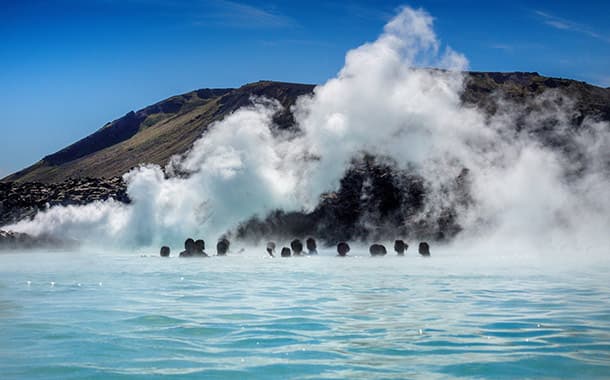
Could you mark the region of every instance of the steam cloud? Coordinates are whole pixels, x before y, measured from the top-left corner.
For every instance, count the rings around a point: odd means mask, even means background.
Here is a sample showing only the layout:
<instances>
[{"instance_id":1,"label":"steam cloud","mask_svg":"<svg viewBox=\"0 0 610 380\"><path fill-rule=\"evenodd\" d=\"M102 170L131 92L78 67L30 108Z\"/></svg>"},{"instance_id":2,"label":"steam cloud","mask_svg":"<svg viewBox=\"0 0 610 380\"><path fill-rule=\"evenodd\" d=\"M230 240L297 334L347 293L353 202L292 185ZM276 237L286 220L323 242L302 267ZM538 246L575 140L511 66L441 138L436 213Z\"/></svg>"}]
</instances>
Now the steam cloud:
<instances>
[{"instance_id":1,"label":"steam cloud","mask_svg":"<svg viewBox=\"0 0 610 380\"><path fill-rule=\"evenodd\" d=\"M463 70L467 68L467 58L447 47L443 49L432 27L433 19L424 11L405 7L387 25L378 39L348 52L344 66L335 78L316 88L313 95L300 98L292 110L300 133L288 135L273 133L272 117L281 107L277 101L253 98L253 104L235 112L222 121L212 125L187 154L173 158L166 168L168 179L159 166L146 165L125 174L131 206L112 201L83 206L56 207L38 214L33 221L23 221L7 228L38 235L43 233L113 243L117 246L153 246L168 242L178 244L187 236L216 237L254 214L263 215L274 209L297 210L314 208L321 193L335 189L350 160L361 152L392 157L400 166L414 165L437 190L466 166L471 172L473 206L459 213L460 224L465 228L456 241L457 246L490 251L506 250L565 251L577 248L582 253L608 253L610 224L609 170L610 130L607 124L585 119L579 135L569 127L570 99L557 103L558 94L546 94L539 100L565 105L557 109L530 113L527 123L535 125L551 117L559 121L554 127L558 133L569 134L587 163L576 178L569 176L573 162L566 154L546 147L514 127L519 110L517 105L505 103L502 112L490 118L475 108L464 106L459 98L464 86ZM432 191L430 207L445 202L440 191ZM171 175L179 172L191 173L188 177ZM417 67L438 67L433 70L424 70Z\"/></svg>"}]
</instances>

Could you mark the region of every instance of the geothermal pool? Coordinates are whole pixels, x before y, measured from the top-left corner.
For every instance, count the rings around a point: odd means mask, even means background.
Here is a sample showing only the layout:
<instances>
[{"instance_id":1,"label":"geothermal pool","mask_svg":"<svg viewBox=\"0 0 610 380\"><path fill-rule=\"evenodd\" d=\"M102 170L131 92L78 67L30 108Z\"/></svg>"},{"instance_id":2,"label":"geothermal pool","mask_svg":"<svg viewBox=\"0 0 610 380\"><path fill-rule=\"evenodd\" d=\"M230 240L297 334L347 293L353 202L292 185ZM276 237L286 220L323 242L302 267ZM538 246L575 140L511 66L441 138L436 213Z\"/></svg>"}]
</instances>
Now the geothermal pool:
<instances>
[{"instance_id":1,"label":"geothermal pool","mask_svg":"<svg viewBox=\"0 0 610 380\"><path fill-rule=\"evenodd\" d=\"M351 378L450 378L467 377L490 378L607 378L610 374L610 286L608 261L559 263L554 257L474 255L435 251L430 259L419 258L411 250L406 257L370 258L360 251L360 257L336 258L330 250L317 257L267 259L262 249L222 258L196 259L161 258L133 253L67 252L11 253L0 254L0 377L4 379L151 378L159 377L220 379Z\"/></svg>"}]
</instances>

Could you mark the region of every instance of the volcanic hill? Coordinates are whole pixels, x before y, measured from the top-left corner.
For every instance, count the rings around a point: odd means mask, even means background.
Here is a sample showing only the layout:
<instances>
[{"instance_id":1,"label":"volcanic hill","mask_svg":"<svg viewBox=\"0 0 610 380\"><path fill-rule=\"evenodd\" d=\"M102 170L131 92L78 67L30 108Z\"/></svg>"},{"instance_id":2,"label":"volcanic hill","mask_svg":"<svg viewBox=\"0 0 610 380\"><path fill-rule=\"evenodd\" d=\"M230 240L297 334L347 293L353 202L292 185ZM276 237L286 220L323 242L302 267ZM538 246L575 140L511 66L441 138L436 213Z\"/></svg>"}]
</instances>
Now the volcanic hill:
<instances>
[{"instance_id":1,"label":"volcanic hill","mask_svg":"<svg viewBox=\"0 0 610 380\"><path fill-rule=\"evenodd\" d=\"M277 115L274 120L279 128L292 128L294 123L289 110L299 96L312 93L315 85L262 81L232 89L202 89L175 96L137 111L133 111L118 119L108 123L90 135L59 151L46 156L33 165L3 178L2 182L61 182L69 178L99 177L115 177L142 163L166 164L171 156L186 152L205 131L211 123L222 119L239 108L248 105L252 96L262 96L276 99L284 106L285 111ZM478 106L488 113L495 113L498 107L492 94L498 94L503 98L520 103L549 89L555 89L576 101L577 120L587 115L610 121L610 90L571 80L545 77L534 73L494 73L472 72L467 74L466 87L461 99L465 104Z\"/></svg>"},{"instance_id":2,"label":"volcanic hill","mask_svg":"<svg viewBox=\"0 0 610 380\"><path fill-rule=\"evenodd\" d=\"M275 99L285 108L273 117L278 129L297 129L290 109L298 97L313 93L315 85L261 81L233 89L201 89L172 97L112 121L85 138L0 181L0 226L14 223L55 205L80 205L111 198L124 203L131 202L120 176L139 164L150 163L164 166L172 156L187 152L196 140L202 137L211 124L224 118L241 107L250 105L252 97L260 96ZM265 237L317 236L327 244L335 244L338 240L391 238L397 236L422 239L449 240L461 231L457 210L469 207L471 201L469 169L464 168L449 179L443 191L453 199L453 203L439 208L436 214L427 213L429 184L421 173L399 168L367 154L355 158L344 174L336 191L322 195L317 207L312 212L272 210L266 215L255 215L233 227L229 233L245 240L258 241ZM460 99L465 107L476 107L489 117L510 113L513 121L510 133L524 134L529 138L564 155L572 164L567 175L577 179L589 164L580 144L576 142L577 131L592 125L584 120L610 121L610 90L573 80L545 77L535 73L515 72L511 73L466 72L465 87ZM558 127L558 115L568 116L568 130ZM9 243L18 238L7 235ZM610 157L606 164L610 173Z\"/></svg>"}]
</instances>

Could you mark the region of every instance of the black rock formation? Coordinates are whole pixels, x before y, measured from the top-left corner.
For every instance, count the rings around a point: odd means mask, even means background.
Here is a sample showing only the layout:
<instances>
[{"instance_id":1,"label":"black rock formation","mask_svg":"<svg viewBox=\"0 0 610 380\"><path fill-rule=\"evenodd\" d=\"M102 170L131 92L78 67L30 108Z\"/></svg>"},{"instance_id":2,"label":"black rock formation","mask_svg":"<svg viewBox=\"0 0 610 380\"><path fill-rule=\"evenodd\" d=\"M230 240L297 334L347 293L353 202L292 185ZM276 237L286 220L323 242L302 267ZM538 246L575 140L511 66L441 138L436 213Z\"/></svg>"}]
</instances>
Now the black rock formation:
<instances>
[{"instance_id":1,"label":"black rock formation","mask_svg":"<svg viewBox=\"0 0 610 380\"><path fill-rule=\"evenodd\" d=\"M55 249L66 248L72 248L76 246L76 242L72 241L60 240L56 238L48 236L41 236L35 237L27 234L0 230L0 250L14 250L35 249L44 248L46 249L51 248Z\"/></svg>"},{"instance_id":2,"label":"black rock formation","mask_svg":"<svg viewBox=\"0 0 610 380\"><path fill-rule=\"evenodd\" d=\"M70 179L60 183L21 182L0 182L0 226L11 224L23 219L35 217L36 213L57 205L82 205L97 201L103 201L111 198L124 203L130 202L126 192L125 182L119 177L109 179L99 178L86 178Z\"/></svg>"},{"instance_id":3,"label":"black rock formation","mask_svg":"<svg viewBox=\"0 0 610 380\"><path fill-rule=\"evenodd\" d=\"M400 170L390 161L367 156L354 161L341 180L339 189L335 192L323 194L318 205L312 212L285 212L281 210L274 211L262 218L254 217L240 224L233 233L237 238L258 243L267 238L287 239L293 236L313 235L319 237L327 246L332 246L341 241L355 241L387 240L399 235L411 238L422 238L434 240L449 240L462 230L457 221L457 209L470 205L468 170L463 170L447 182L451 184L444 190L455 200L453 204L440 207L435 214L426 211L427 196L429 189L425 179L411 170Z\"/></svg>"}]
</instances>

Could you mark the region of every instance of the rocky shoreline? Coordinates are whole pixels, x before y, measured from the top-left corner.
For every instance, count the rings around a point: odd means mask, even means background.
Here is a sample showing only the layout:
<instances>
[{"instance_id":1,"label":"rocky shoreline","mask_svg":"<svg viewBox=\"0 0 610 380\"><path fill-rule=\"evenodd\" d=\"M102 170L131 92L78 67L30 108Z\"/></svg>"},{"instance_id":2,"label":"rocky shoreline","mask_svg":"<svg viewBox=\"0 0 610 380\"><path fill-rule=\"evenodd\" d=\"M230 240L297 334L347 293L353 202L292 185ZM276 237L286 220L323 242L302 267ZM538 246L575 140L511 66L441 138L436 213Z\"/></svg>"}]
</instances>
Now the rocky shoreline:
<instances>
[{"instance_id":1,"label":"rocky shoreline","mask_svg":"<svg viewBox=\"0 0 610 380\"><path fill-rule=\"evenodd\" d=\"M267 214L245 220L226 234L232 238L257 243L269 238L292 238L296 236L315 236L327 245L334 245L341 240L393 239L397 233L403 238L423 238L435 241L451 240L461 229L456 218L458 209L468 207L469 200L468 173L466 169L448 181L447 196L455 201L439 209L435 215L424 211L431 200L427 197L430 190L427 181L414 171L397 169L396 163L370 156L365 156L354 160L344 175L337 191L321 195L318 206L311 212L285 212L281 210L271 211ZM124 203L130 203L125 184L121 177L114 177L109 179L99 178L70 179L60 183L18 182L0 183L0 232L0 248L31 248L52 246L73 245L77 243L60 241L61 237L35 237L8 231L7 226L21 220L33 218L37 213L53 206L82 205L111 198Z\"/></svg>"},{"instance_id":2,"label":"rocky shoreline","mask_svg":"<svg viewBox=\"0 0 610 380\"><path fill-rule=\"evenodd\" d=\"M28 234L9 231L0 230L0 250L18 250L43 248L47 249L73 247L77 245L77 242L72 241L60 240L56 238L48 236L42 236L34 237Z\"/></svg>"},{"instance_id":3,"label":"rocky shoreline","mask_svg":"<svg viewBox=\"0 0 610 380\"><path fill-rule=\"evenodd\" d=\"M430 183L415 170L399 169L396 163L387 158L365 156L353 160L340 182L339 190L322 195L316 208L312 212L275 210L264 216L255 216L243 222L234 230L229 232L228 236L258 244L270 239L282 240L291 239L297 236L314 236L328 246L333 246L342 241L365 241L393 240L398 236L410 239L422 239L434 241L450 241L462 230L457 217L459 212L468 208L471 203L469 170L465 168L455 173L455 177L448 178L442 191L447 203L440 205L432 204Z\"/></svg>"},{"instance_id":4,"label":"rocky shoreline","mask_svg":"<svg viewBox=\"0 0 610 380\"><path fill-rule=\"evenodd\" d=\"M0 228L24 219L33 218L36 213L57 205L82 205L97 201L102 201L112 198L118 201L126 203L130 202L126 192L126 185L120 176L107 179L103 178L85 178L71 179L58 183L24 182L0 182Z\"/></svg>"}]
</instances>

